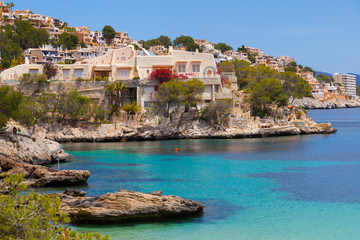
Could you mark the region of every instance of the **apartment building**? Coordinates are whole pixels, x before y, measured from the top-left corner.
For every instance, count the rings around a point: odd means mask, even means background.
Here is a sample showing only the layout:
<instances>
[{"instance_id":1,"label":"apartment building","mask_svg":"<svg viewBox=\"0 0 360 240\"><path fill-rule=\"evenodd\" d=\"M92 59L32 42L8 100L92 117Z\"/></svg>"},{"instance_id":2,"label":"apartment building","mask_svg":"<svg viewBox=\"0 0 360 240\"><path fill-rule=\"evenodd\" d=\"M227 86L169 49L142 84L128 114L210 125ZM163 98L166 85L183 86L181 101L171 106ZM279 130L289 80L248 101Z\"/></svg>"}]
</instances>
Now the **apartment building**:
<instances>
[{"instance_id":1,"label":"apartment building","mask_svg":"<svg viewBox=\"0 0 360 240\"><path fill-rule=\"evenodd\" d=\"M24 51L25 61L29 63L30 64L40 64L49 63L56 64L60 62L73 61L77 60L73 57L73 55L67 51L60 51L56 49L53 49L49 47L50 48L31 48Z\"/></svg>"},{"instance_id":2,"label":"apartment building","mask_svg":"<svg viewBox=\"0 0 360 240\"><path fill-rule=\"evenodd\" d=\"M124 47L128 46L131 42L131 40L128 34L129 33L123 32L116 32L116 34L114 40L114 45L120 47Z\"/></svg>"},{"instance_id":3,"label":"apartment building","mask_svg":"<svg viewBox=\"0 0 360 240\"><path fill-rule=\"evenodd\" d=\"M248 54L243 52L239 52L232 50L228 50L230 51L225 51L223 54L229 57L236 58L240 60L247 60Z\"/></svg>"},{"instance_id":4,"label":"apartment building","mask_svg":"<svg viewBox=\"0 0 360 240\"><path fill-rule=\"evenodd\" d=\"M283 67L288 65L290 62L294 62L295 61L294 58L287 56L281 56L277 58L279 62L279 65Z\"/></svg>"},{"instance_id":5,"label":"apartment building","mask_svg":"<svg viewBox=\"0 0 360 240\"><path fill-rule=\"evenodd\" d=\"M344 88L345 92L347 95L355 97L356 95L356 76L354 75L348 74L344 74L334 73L333 76L336 82L342 84L342 85Z\"/></svg>"},{"instance_id":6,"label":"apartment building","mask_svg":"<svg viewBox=\"0 0 360 240\"><path fill-rule=\"evenodd\" d=\"M158 45L156 46L151 46L149 50L157 55L163 55L167 53L167 48L166 48L163 46Z\"/></svg>"},{"instance_id":7,"label":"apartment building","mask_svg":"<svg viewBox=\"0 0 360 240\"><path fill-rule=\"evenodd\" d=\"M205 40L203 39L202 39L194 39L194 42L200 46L204 46L205 45L209 43Z\"/></svg>"},{"instance_id":8,"label":"apartment building","mask_svg":"<svg viewBox=\"0 0 360 240\"><path fill-rule=\"evenodd\" d=\"M264 54L263 50L262 50L258 48L254 48L246 46L247 47L245 47L248 53L252 54L256 54L261 57L262 56L264 56Z\"/></svg>"}]
</instances>

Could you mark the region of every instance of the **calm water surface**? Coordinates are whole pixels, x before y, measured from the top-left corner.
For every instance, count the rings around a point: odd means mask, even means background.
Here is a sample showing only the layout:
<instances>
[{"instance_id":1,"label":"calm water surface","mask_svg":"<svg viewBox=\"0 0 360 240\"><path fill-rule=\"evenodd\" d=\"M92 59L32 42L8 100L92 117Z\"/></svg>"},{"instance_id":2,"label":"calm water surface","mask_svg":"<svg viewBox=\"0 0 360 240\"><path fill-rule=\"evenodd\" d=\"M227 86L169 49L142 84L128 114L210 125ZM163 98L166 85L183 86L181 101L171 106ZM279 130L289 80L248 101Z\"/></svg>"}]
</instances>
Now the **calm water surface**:
<instances>
[{"instance_id":1,"label":"calm water surface","mask_svg":"<svg viewBox=\"0 0 360 240\"><path fill-rule=\"evenodd\" d=\"M89 169L92 174L87 185L78 187L92 195L98 195L123 189L146 192L162 190L164 194L175 195L203 202L206 206L204 217L168 222L98 226L94 225L76 226L76 230L106 233L114 239L337 239L360 239L360 109L344 109L340 110L315 110L308 113L318 122L332 122L338 133L331 135L318 135L236 140L193 140L123 143L81 144L65 144L65 149L75 156L75 160L61 165L61 169ZM173 152L175 147L180 148L178 153Z\"/></svg>"}]
</instances>

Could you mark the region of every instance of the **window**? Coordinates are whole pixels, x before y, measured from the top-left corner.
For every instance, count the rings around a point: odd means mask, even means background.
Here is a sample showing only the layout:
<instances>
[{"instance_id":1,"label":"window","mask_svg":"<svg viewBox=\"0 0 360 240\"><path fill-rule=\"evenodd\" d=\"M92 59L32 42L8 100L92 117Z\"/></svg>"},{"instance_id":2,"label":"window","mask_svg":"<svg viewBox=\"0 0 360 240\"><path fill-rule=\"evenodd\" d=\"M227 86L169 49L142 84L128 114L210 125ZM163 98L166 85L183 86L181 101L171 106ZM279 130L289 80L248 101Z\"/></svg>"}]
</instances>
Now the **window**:
<instances>
[{"instance_id":1,"label":"window","mask_svg":"<svg viewBox=\"0 0 360 240\"><path fill-rule=\"evenodd\" d=\"M82 78L83 76L83 69L76 69L75 72L75 78Z\"/></svg>"},{"instance_id":2,"label":"window","mask_svg":"<svg viewBox=\"0 0 360 240\"><path fill-rule=\"evenodd\" d=\"M192 65L192 72L196 73L199 72L200 72L200 65L199 64L196 64Z\"/></svg>"},{"instance_id":3,"label":"window","mask_svg":"<svg viewBox=\"0 0 360 240\"><path fill-rule=\"evenodd\" d=\"M128 77L129 73L130 72L126 69L124 70L120 70L120 77Z\"/></svg>"},{"instance_id":4,"label":"window","mask_svg":"<svg viewBox=\"0 0 360 240\"><path fill-rule=\"evenodd\" d=\"M68 79L70 75L70 71L71 70L67 69L63 71L64 77L64 79Z\"/></svg>"},{"instance_id":5,"label":"window","mask_svg":"<svg viewBox=\"0 0 360 240\"><path fill-rule=\"evenodd\" d=\"M38 74L38 70L36 69L31 69L33 70L29 70L29 74L32 75Z\"/></svg>"},{"instance_id":6,"label":"window","mask_svg":"<svg viewBox=\"0 0 360 240\"><path fill-rule=\"evenodd\" d=\"M179 65L178 66L178 71L179 73L186 72L186 65L185 64L181 64Z\"/></svg>"}]
</instances>

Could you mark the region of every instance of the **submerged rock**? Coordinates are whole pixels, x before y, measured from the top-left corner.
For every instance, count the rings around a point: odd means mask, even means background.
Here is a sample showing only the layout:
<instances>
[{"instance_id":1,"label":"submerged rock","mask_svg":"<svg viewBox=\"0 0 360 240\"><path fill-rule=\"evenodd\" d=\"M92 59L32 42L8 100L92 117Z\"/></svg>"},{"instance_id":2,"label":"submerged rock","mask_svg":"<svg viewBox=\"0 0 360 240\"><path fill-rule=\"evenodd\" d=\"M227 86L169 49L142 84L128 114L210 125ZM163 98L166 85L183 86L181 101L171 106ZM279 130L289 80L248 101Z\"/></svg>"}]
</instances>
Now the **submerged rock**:
<instances>
[{"instance_id":1,"label":"submerged rock","mask_svg":"<svg viewBox=\"0 0 360 240\"><path fill-rule=\"evenodd\" d=\"M0 166L3 172L7 172L9 174L25 174L25 182L28 186L33 187L44 187L55 186L74 185L86 182L90 175L90 171L74 170L63 170L61 171L50 168L44 166L36 165L25 163L19 160L14 160L4 156L0 155Z\"/></svg>"},{"instance_id":2,"label":"submerged rock","mask_svg":"<svg viewBox=\"0 0 360 240\"><path fill-rule=\"evenodd\" d=\"M202 213L204 208L204 204L174 196L163 196L130 191L126 190L121 190L115 193L108 193L99 197L76 197L72 194L66 192L60 195L62 203L61 207L61 211L68 214L73 223L114 223L132 221L138 221L154 219L159 219L180 217L196 215Z\"/></svg>"}]
</instances>

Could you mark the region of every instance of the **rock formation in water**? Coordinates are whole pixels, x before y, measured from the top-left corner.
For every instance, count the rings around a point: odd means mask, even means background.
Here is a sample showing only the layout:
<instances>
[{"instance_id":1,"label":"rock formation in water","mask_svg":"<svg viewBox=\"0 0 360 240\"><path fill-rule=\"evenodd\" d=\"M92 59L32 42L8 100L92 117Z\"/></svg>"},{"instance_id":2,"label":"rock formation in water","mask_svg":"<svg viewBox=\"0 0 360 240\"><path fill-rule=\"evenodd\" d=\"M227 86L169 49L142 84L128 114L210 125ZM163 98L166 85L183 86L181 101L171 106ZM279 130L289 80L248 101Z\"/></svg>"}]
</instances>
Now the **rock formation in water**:
<instances>
[{"instance_id":1,"label":"rock formation in water","mask_svg":"<svg viewBox=\"0 0 360 240\"><path fill-rule=\"evenodd\" d=\"M125 190L121 190L115 193L108 193L99 197L84 197L85 192L72 190L59 195L62 203L60 211L68 214L73 223L113 223L133 221L151 220L189 216L197 215L202 213L204 208L203 204L190 200L185 199L175 196L162 196L161 192L157 191L152 194L141 193Z\"/></svg>"},{"instance_id":2,"label":"rock formation in water","mask_svg":"<svg viewBox=\"0 0 360 240\"><path fill-rule=\"evenodd\" d=\"M0 134L0 153L4 156L6 156L14 159L18 159L24 162L32 164L47 164L66 160L70 158L70 155L65 152L61 147L59 143L46 139L38 137L32 137L25 135L17 134L15 135L9 132L5 132Z\"/></svg>"},{"instance_id":3,"label":"rock formation in water","mask_svg":"<svg viewBox=\"0 0 360 240\"><path fill-rule=\"evenodd\" d=\"M33 187L39 187L66 186L80 184L86 182L90 175L90 171L72 170L63 170L61 171L50 168L44 166L36 165L25 163L19 160L14 160L8 157L0 155L0 172L6 172L9 174L25 174L25 182L28 186Z\"/></svg>"}]
</instances>

